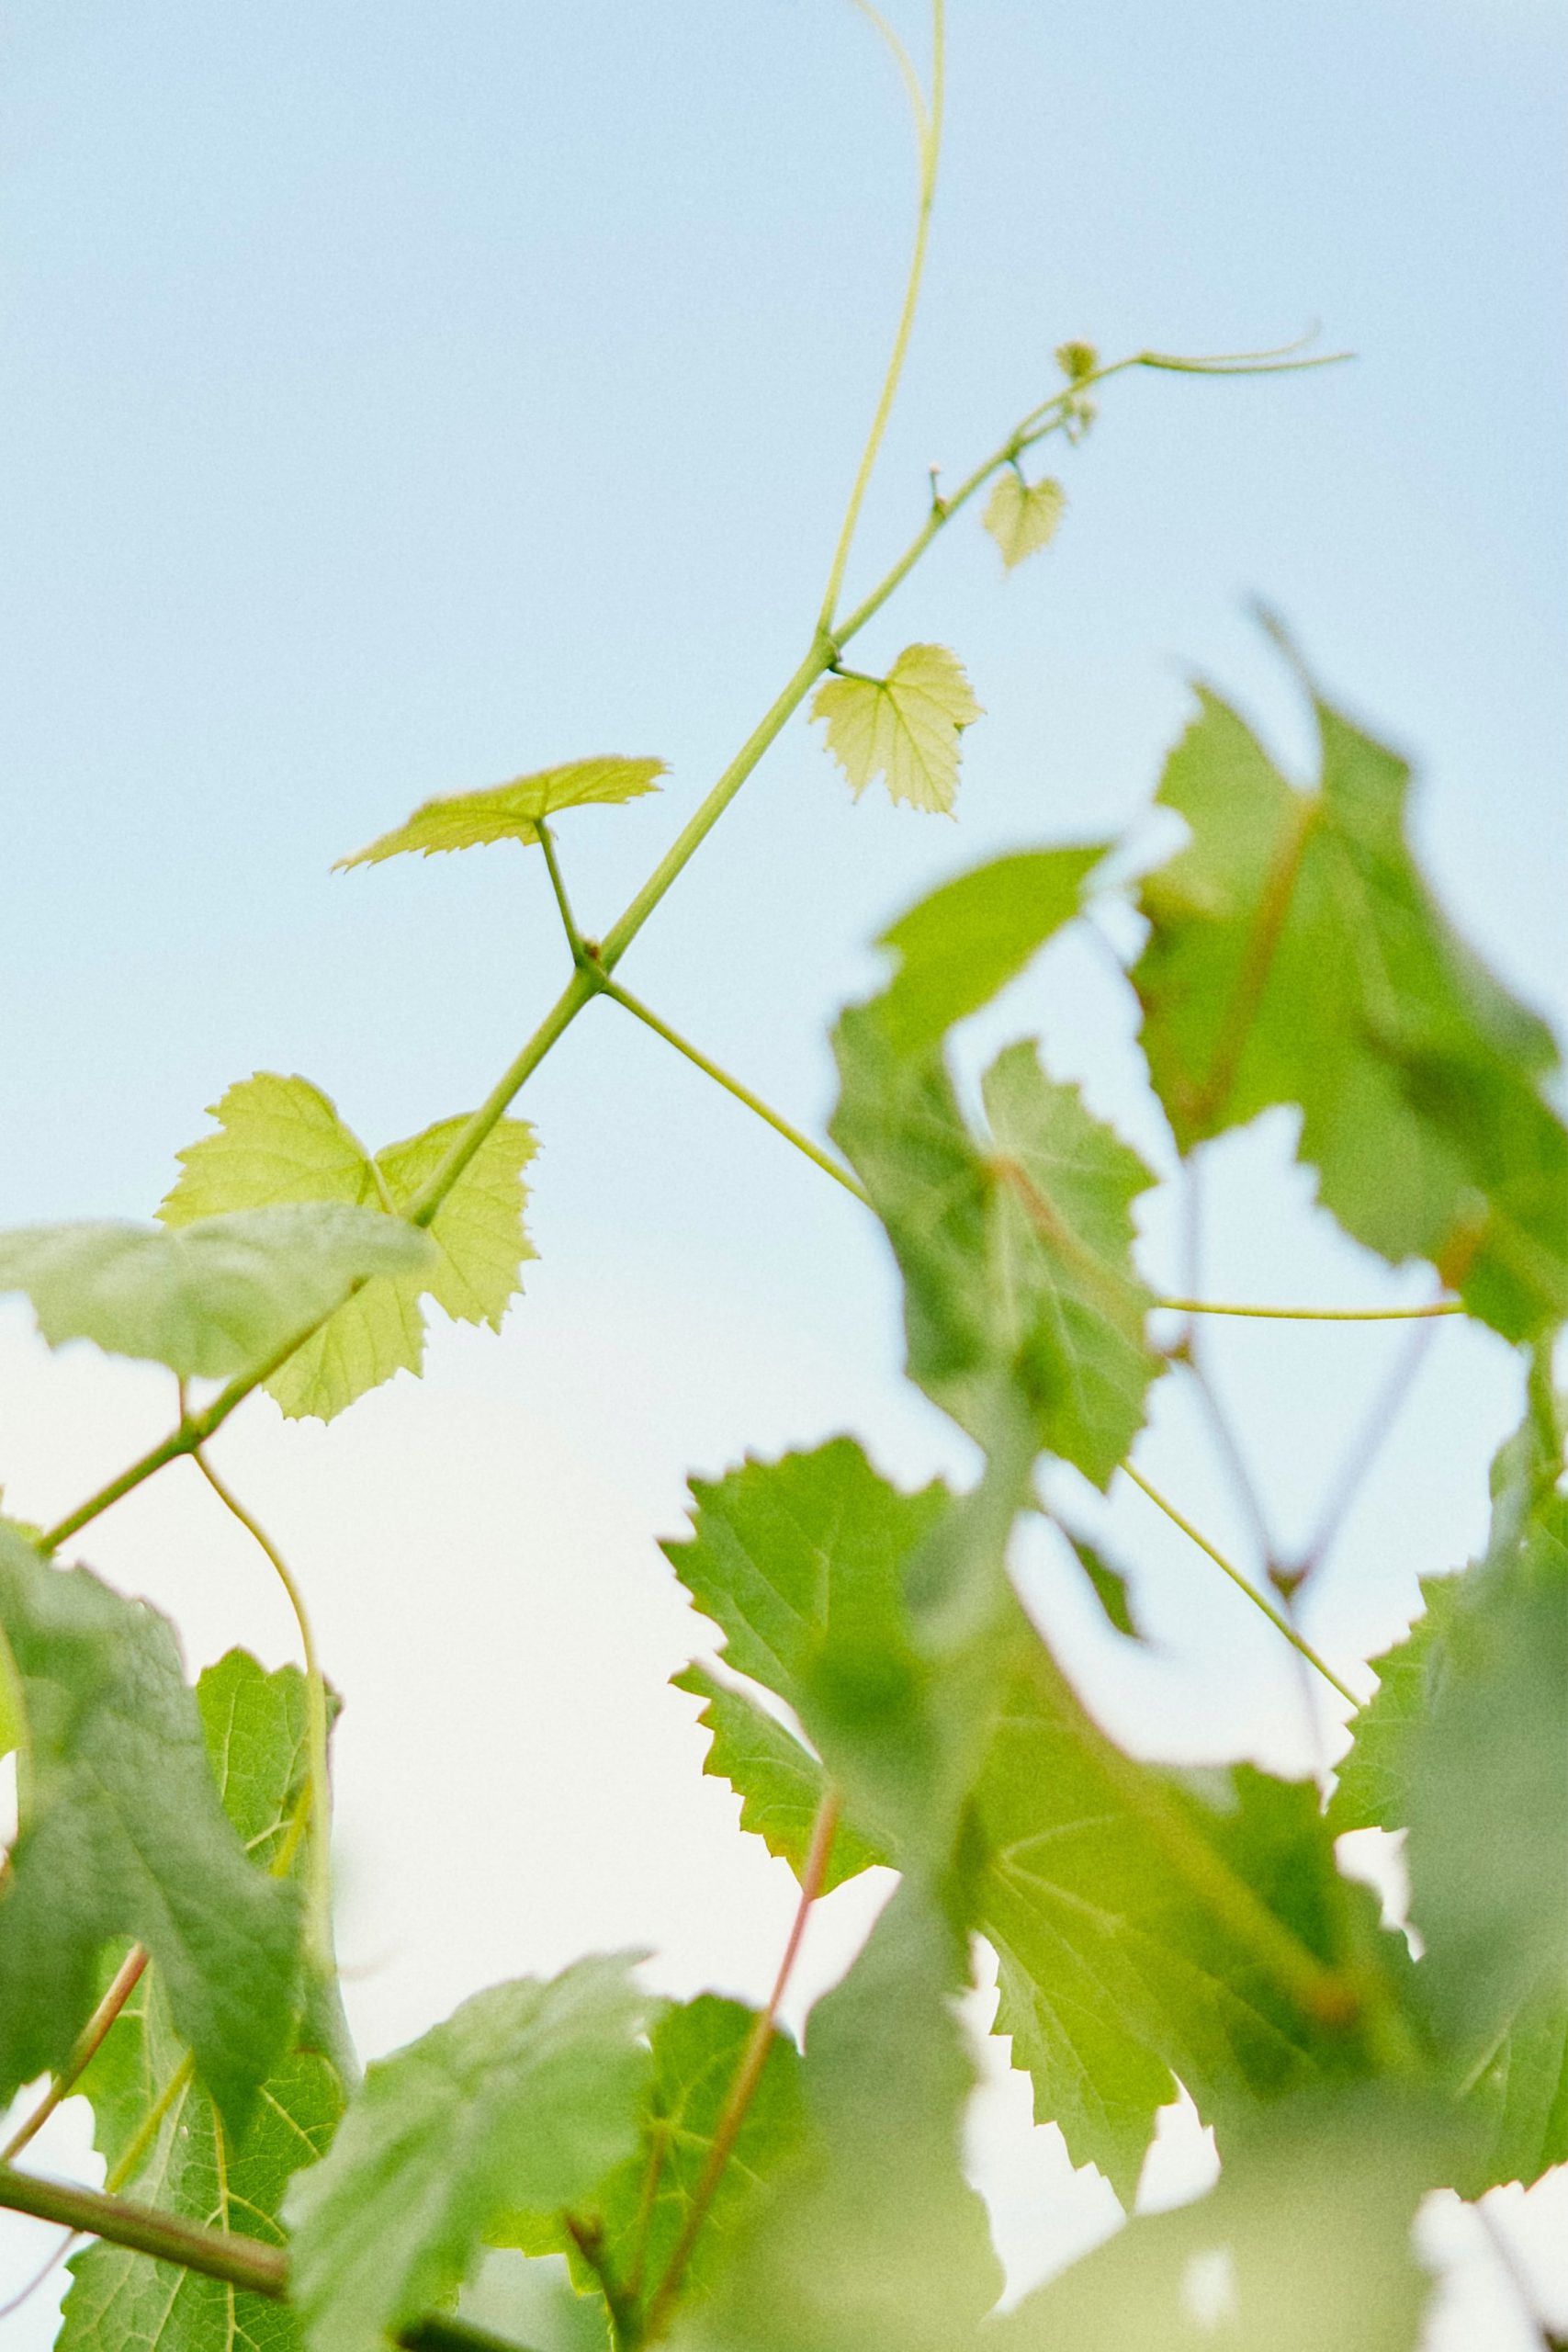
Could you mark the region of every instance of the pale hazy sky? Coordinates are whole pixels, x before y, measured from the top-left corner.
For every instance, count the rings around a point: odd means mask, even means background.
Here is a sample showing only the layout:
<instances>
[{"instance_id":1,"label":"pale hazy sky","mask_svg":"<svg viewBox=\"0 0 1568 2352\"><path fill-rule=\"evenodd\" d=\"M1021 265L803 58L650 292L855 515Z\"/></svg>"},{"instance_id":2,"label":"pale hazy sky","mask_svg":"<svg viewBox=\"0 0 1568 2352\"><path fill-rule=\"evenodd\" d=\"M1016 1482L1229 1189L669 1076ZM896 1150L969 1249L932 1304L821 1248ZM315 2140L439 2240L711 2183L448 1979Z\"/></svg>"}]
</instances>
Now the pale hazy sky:
<instances>
[{"instance_id":1,"label":"pale hazy sky","mask_svg":"<svg viewBox=\"0 0 1568 2352\"><path fill-rule=\"evenodd\" d=\"M304 1071L378 1144L473 1102L556 989L561 956L538 863L513 851L332 876L330 863L431 795L603 750L669 758L663 798L562 823L562 848L589 927L613 915L799 655L883 360L908 239L912 173L897 88L863 24L834 1L268 0L10 0L0 109L6 849L0 1219L151 1211L216 1094L254 1068ZM1454 913L1516 984L1541 1002L1562 988L1563 19L1556 8L1400 0L1259 8L1254 0L953 0L952 129L926 304L860 559L869 578L920 515L930 461L956 475L1043 394L1058 340L1209 351L1285 340L1316 318L1356 365L1301 379L1221 386L1151 377L1111 387L1096 435L1059 463L1073 502L1057 548L1008 581L978 527L959 526L864 640L868 662L930 638L961 652L989 715L970 733L957 827L849 796L798 721L628 959L626 980L800 1121L826 1114L831 1013L876 970L865 944L920 888L996 847L1118 827L1146 799L1197 670L1243 696L1292 754L1301 716L1245 609L1258 593L1282 610L1332 687L1417 758L1419 836ZM607 1943L656 1945L661 1983L761 1991L792 1895L699 1769L691 1703L662 1689L694 1638L651 1539L678 1527L684 1475L852 1427L896 1474L966 1473L964 1446L899 1380L895 1287L874 1230L851 1201L608 1006L595 1007L527 1093L542 1137L527 1296L502 1336L443 1336L423 1387L400 1380L324 1434L252 1408L217 1451L299 1566L347 1703L340 1741L343 1944L367 2052L414 2033L477 1984ZM1296 1680L1269 1630L1134 1496L1108 1514L1160 1649L1108 1688L1106 1644L1057 1559L1030 1563L1031 1591L1098 1700L1146 1747L1307 1759ZM1514 1368L1483 1336L1446 1329L1313 1605L1310 1630L1351 1669L1409 1617L1416 1577L1461 1559L1482 1527L1485 1458L1514 1408ZM1239 1331L1216 1352L1286 1531L1305 1533L1399 1337ZM159 1376L40 1352L11 1309L0 1318L0 1477L21 1513L63 1510L164 1424ZM177 1614L197 1663L236 1640L291 1655L278 1596L194 1479L176 1471L96 1529L85 1556ZM1274 1126L1217 1156L1209 1280L1217 1294L1352 1301L1390 1283L1316 1217ZM1147 1151L1164 1151L1104 967L1069 945L976 1026L975 1053L1028 1030ZM1017 2275L1108 2223L1107 2192L1025 2126L1016 2084L981 2129ZM1141 1460L1244 1557L1246 1521L1170 1385ZM830 1901L814 1942L817 1983L850 1951L874 1889ZM1502 2301L1486 2305L1487 2352L1529 2342ZM1154 1205L1148 1265L1168 1281L1170 1217ZM17 2222L0 2239L19 2274L42 2235ZM38 2305L4 2339L23 2352L49 2336Z\"/></svg>"}]
</instances>

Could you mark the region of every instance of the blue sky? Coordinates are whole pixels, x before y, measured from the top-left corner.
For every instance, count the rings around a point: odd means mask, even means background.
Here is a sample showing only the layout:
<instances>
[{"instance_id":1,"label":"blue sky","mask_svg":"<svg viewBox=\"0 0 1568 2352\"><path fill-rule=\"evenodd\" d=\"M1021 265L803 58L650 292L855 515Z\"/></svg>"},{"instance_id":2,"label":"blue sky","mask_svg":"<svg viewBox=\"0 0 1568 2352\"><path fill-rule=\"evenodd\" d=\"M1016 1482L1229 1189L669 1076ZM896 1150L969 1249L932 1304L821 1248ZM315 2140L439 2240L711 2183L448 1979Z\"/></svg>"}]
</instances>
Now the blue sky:
<instances>
[{"instance_id":1,"label":"blue sky","mask_svg":"<svg viewBox=\"0 0 1568 2352\"><path fill-rule=\"evenodd\" d=\"M376 1143L465 1107L486 1089L558 983L545 878L520 850L347 875L327 870L419 800L578 755L619 750L667 758L669 788L560 828L584 920L608 922L793 665L808 630L893 322L909 229L913 164L897 88L866 27L836 0L277 0L219 10L195 0L11 0L0 92L6 840L0 1218L149 1212L226 1083L256 1068L300 1070ZM1317 375L1235 384L1139 376L1107 389L1100 424L1059 461L1072 501L1053 551L1008 579L978 526L959 524L863 642L868 663L914 638L951 644L970 670L987 717L968 737L957 827L875 795L854 807L811 729L796 721L628 959L625 978L794 1117L819 1121L831 1100L825 1033L835 1008L875 969L867 942L921 888L988 850L1127 824L1145 802L1201 672L1243 699L1292 757L1304 756L1301 714L1247 604L1263 594L1286 616L1332 689L1416 758L1418 835L1445 898L1470 935L1539 1002L1562 992L1562 102L1568 34L1531 0L954 0L948 151L924 308L855 577L869 579L919 520L928 467L952 479L1037 401L1065 338L1212 352L1283 341L1316 321L1357 361ZM669 1531L686 1468L862 1428L891 1468L964 1467L934 1417L897 1382L896 1302L875 1240L849 1202L626 1021L601 1005L547 1066L524 1105L545 1144L533 1218L543 1253L502 1341L445 1340L423 1393L402 1382L327 1435L279 1429L266 1407L231 1440L256 1497L318 1554L329 1659L351 1693L343 1747L345 1930L367 1971L353 1997L371 2046L424 2024L484 1975L568 1958L573 1936L660 1941L693 1982L766 1973L784 1898L770 1865L730 1859L729 1823L662 1679L688 1639L650 1537ZM1364 1657L1413 1607L1416 1572L1450 1565L1474 1541L1484 1460L1512 1403L1512 1369L1484 1340L1447 1333L1329 1578L1314 1629ZM1122 1500L1114 1521L1169 1650L1125 1704L1146 1737L1289 1748L1292 1679L1229 1595ZM1228 1337L1250 1442L1292 1531L1310 1526L1358 1412L1388 1373L1383 1340ZM164 1410L142 1374L45 1363L12 1317L0 1351L2 1475L17 1507L65 1507ZM1277 1129L1241 1139L1214 1170L1212 1282L1240 1295L1381 1295L1388 1281L1312 1213ZM252 1640L284 1655L288 1630L197 1503L171 1487L106 1523L94 1557L177 1609L195 1656ZM1062 1069L1152 1150L1123 1007L1090 956L1056 952L979 1027L978 1046L1043 1029ZM1167 1406L1148 1458L1210 1524L1245 1549L1245 1523ZM1094 1629L1047 1563L1044 1604L1092 1677ZM400 1920L402 1857L436 1873L430 1926ZM518 1870L532 1895L470 1892L521 1826ZM581 1679L570 1710L553 1695L564 1644Z\"/></svg>"}]
</instances>

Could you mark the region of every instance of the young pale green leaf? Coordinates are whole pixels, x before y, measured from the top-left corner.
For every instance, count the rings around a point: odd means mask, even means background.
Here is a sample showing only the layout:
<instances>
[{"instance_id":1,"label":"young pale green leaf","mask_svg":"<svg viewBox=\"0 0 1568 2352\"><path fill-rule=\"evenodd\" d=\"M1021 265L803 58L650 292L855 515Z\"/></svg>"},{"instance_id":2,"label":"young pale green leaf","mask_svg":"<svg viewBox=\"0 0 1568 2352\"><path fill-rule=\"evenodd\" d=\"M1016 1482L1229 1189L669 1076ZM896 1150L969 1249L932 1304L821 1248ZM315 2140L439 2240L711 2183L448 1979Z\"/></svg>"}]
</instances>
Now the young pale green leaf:
<instances>
[{"instance_id":1,"label":"young pale green leaf","mask_svg":"<svg viewBox=\"0 0 1568 2352\"><path fill-rule=\"evenodd\" d=\"M385 2352L387 2335L447 2300L474 2269L485 2240L512 2213L554 2213L578 2205L636 2146L650 2064L643 2037L659 2007L629 1981L630 1957L584 1960L550 1981L521 1980L479 1993L420 2041L369 2069L325 2162L295 2182L285 2211L294 2235L293 2291L311 2352Z\"/></svg>"},{"instance_id":2,"label":"young pale green leaf","mask_svg":"<svg viewBox=\"0 0 1568 2352\"><path fill-rule=\"evenodd\" d=\"M1010 570L1053 540L1066 505L1066 492L1060 481L1048 477L1030 485L1020 472L1010 467L998 476L984 512L984 526L1000 549L1005 566Z\"/></svg>"},{"instance_id":3,"label":"young pale green leaf","mask_svg":"<svg viewBox=\"0 0 1568 2352\"><path fill-rule=\"evenodd\" d=\"M491 2235L518 2240L534 2255L558 2251L567 2256L578 2290L587 2292L606 2273L629 2305L647 2307L676 2253L716 2144L716 2136L757 2018L753 2009L705 1994L665 2011L650 2035L652 2065L638 2147L588 2196L572 2219L592 2237L595 2269L561 2222L522 2217ZM760 2194L765 2194L798 2154L804 2126L797 2052L789 2038L775 2034L682 2279L682 2296L703 2293Z\"/></svg>"},{"instance_id":4,"label":"young pale green leaf","mask_svg":"<svg viewBox=\"0 0 1568 2352\"><path fill-rule=\"evenodd\" d=\"M797 1878L802 1877L827 1784L820 1760L786 1727L744 1693L694 1666L673 1679L673 1686L705 1701L698 1721L712 1736L704 1772L726 1781L741 1797L740 1827L761 1838L771 1854L786 1860ZM890 1852L848 1822L840 1822L821 1879L824 1894L867 1868L892 1860Z\"/></svg>"},{"instance_id":5,"label":"young pale green leaf","mask_svg":"<svg viewBox=\"0 0 1568 2352\"><path fill-rule=\"evenodd\" d=\"M1568 1316L1568 1136L1540 1091L1557 1057L1548 1030L1508 995L1454 935L1433 900L1407 847L1404 811L1410 774L1404 763L1318 700L1321 783L1306 793L1289 784L1235 712L1204 692L1200 714L1168 761L1158 799L1187 820L1190 843L1141 885L1151 937L1134 971L1151 1074L1184 1150L1280 1102L1302 1106L1299 1156L1319 1170L1322 1200L1350 1234L1393 1262L1424 1256L1459 1289L1471 1311L1513 1339L1525 1337Z\"/></svg>"},{"instance_id":6,"label":"young pale green leaf","mask_svg":"<svg viewBox=\"0 0 1568 2352\"><path fill-rule=\"evenodd\" d=\"M1076 2162L1093 2160L1130 2201L1160 2106L1171 2099L1177 2076L1223 2132L1261 2102L1319 2080L1366 2072L1368 2052L1352 2024L1308 2016L1173 1858L1173 1843L1245 1883L1267 1914L1307 1951L1330 1963L1340 1905L1353 1905L1396 1989L1407 1974L1401 1940L1377 1935L1371 1894L1341 1882L1313 1786L1275 1781L1248 1768L1201 1776L1166 1774L1117 1755L1032 1638L1009 1687L975 1798L975 1826L987 1856L975 1890L976 1923L998 1952L1001 1995L996 2030L1012 2036L1014 2061L1033 2077L1036 2120L1058 2123Z\"/></svg>"},{"instance_id":7,"label":"young pale green leaf","mask_svg":"<svg viewBox=\"0 0 1568 2352\"><path fill-rule=\"evenodd\" d=\"M958 786L961 732L984 714L955 656L941 646L918 644L904 649L884 680L852 673L826 679L814 696L810 716L826 721L828 746L842 768L856 798L879 774L884 777L891 798L933 813L952 813Z\"/></svg>"},{"instance_id":8,"label":"young pale green leaf","mask_svg":"<svg viewBox=\"0 0 1568 2352\"><path fill-rule=\"evenodd\" d=\"M908 1371L930 1396L976 1433L1000 1383L1025 1400L1039 1440L1103 1487L1143 1423L1146 1391L1164 1365L1144 1337L1144 1317L1155 1301L1133 1267L1131 1202L1155 1180L1139 1157L1087 1111L1076 1088L1052 1083L1028 1044L1007 1048L984 1079L983 1098L992 1134L983 1139L970 1132L938 1053L899 1054L888 1040L884 999L845 1012L834 1035L842 1089L830 1130L871 1196L904 1273Z\"/></svg>"},{"instance_id":9,"label":"young pale green leaf","mask_svg":"<svg viewBox=\"0 0 1568 2352\"><path fill-rule=\"evenodd\" d=\"M716 2278L713 2293L693 2308L672 2336L676 2352L965 2352L1002 2287L983 2205L961 2172L961 2119L974 2073L951 2004L966 1977L964 1943L937 1900L912 1880L895 1895L847 1978L813 2009L803 2075L807 2125L803 2157L754 2214Z\"/></svg>"},{"instance_id":10,"label":"young pale green leaf","mask_svg":"<svg viewBox=\"0 0 1568 2352\"><path fill-rule=\"evenodd\" d=\"M238 2139L227 2130L199 2083L191 2079L154 1964L140 1981L82 2080L94 2109L95 2141L119 2190L184 2219L282 2244L277 2211L289 2177L324 2154L344 2106L343 2082L332 2058L304 2028L262 2087L254 2113ZM299 2321L286 2306L101 2242L76 2256L57 2352L298 2352ZM200 1676L197 1694L208 1753L224 1807L255 1869L280 1875L298 1860L297 1831L306 1794L306 1696L304 1677L291 1666L268 1674L246 1653L235 1649Z\"/></svg>"},{"instance_id":11,"label":"young pale green leaf","mask_svg":"<svg viewBox=\"0 0 1568 2352\"><path fill-rule=\"evenodd\" d=\"M288 1416L331 1419L361 1395L404 1369L418 1373L423 1364L425 1328L421 1298L428 1295L453 1317L498 1327L520 1283L521 1264L535 1254L524 1227L524 1170L536 1148L533 1128L523 1121L503 1119L491 1131L427 1228L432 1250L417 1274L367 1283L267 1381L267 1388ZM465 1122L450 1118L372 1156L342 1121L330 1099L304 1079L259 1073L231 1087L210 1112L220 1128L180 1153L182 1174L158 1211L165 1224L181 1228L224 1210L296 1201L339 1200L400 1215L439 1165Z\"/></svg>"},{"instance_id":12,"label":"young pale green leaf","mask_svg":"<svg viewBox=\"0 0 1568 2352\"><path fill-rule=\"evenodd\" d=\"M111 1353L161 1363L182 1377L227 1378L262 1363L290 1337L329 1315L356 1284L379 1277L413 1280L434 1258L428 1238L402 1221L326 1201L214 1216L185 1234L109 1220L17 1228L0 1235L0 1292L22 1291L32 1304L41 1335L52 1348L83 1338Z\"/></svg>"},{"instance_id":13,"label":"young pale green leaf","mask_svg":"<svg viewBox=\"0 0 1568 2352\"><path fill-rule=\"evenodd\" d=\"M1078 912L1084 881L1104 855L1105 844L1007 854L973 870L929 894L881 936L878 944L898 956L899 969L882 1001L882 1016L890 1044L903 1055L932 1046L956 1023L980 1009L1021 971L1042 944Z\"/></svg>"},{"instance_id":14,"label":"young pale green leaf","mask_svg":"<svg viewBox=\"0 0 1568 2352\"><path fill-rule=\"evenodd\" d=\"M512 780L497 786L430 800L418 808L405 823L354 854L337 861L336 870L379 862L400 854L418 853L425 856L511 839L536 842L538 821L563 809L584 805L623 803L658 789L656 779L668 772L663 760L609 756L579 761Z\"/></svg>"},{"instance_id":15,"label":"young pale green leaf","mask_svg":"<svg viewBox=\"0 0 1568 2352\"><path fill-rule=\"evenodd\" d=\"M299 1984L299 1921L295 1890L252 1869L215 1792L197 1700L184 1679L174 1629L147 1605L121 1599L84 1568L55 1569L10 1530L0 1526L0 1617L22 1680L30 1741L22 1820L0 1906L0 2097L64 2061L94 2006L100 1953L119 1938L146 1945L160 1973L175 2024L227 2122L240 2132L262 2084L287 2044Z\"/></svg>"},{"instance_id":16,"label":"young pale green leaf","mask_svg":"<svg viewBox=\"0 0 1568 2352\"><path fill-rule=\"evenodd\" d=\"M1226 2163L1218 2185L1207 2196L1167 2212L1139 2219L1025 2300L987 2333L995 2352L1414 2352L1433 2285L1410 2243L1416 2210L1425 2191L1448 2177L1453 2151L1452 2121L1441 2109L1402 2086L1387 2083L1292 2098L1267 2118Z\"/></svg>"}]
</instances>

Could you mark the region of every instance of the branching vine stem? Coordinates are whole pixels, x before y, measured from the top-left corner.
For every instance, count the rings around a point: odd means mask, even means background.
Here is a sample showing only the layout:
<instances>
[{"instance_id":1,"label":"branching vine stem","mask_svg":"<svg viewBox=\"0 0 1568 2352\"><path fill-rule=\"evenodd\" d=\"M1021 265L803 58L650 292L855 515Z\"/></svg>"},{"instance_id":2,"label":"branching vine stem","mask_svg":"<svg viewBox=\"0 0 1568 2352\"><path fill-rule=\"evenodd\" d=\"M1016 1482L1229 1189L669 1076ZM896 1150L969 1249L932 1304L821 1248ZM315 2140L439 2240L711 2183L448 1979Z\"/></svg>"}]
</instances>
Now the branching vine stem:
<instances>
[{"instance_id":1,"label":"branching vine stem","mask_svg":"<svg viewBox=\"0 0 1568 2352\"><path fill-rule=\"evenodd\" d=\"M868 1208L871 1200L857 1179L807 1136L678 1033L638 999L612 979L605 978L603 991L715 1082L739 1101Z\"/></svg>"}]
</instances>

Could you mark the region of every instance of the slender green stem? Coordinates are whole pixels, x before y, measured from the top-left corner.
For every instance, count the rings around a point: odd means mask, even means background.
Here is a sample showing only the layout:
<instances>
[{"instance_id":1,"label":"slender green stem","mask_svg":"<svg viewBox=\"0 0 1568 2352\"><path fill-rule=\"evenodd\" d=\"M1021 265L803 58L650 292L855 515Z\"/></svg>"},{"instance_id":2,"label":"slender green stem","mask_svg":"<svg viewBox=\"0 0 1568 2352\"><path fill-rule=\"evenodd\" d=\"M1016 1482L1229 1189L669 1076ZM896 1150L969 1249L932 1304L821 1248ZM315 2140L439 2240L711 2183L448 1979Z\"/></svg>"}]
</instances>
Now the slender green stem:
<instances>
[{"instance_id":1,"label":"slender green stem","mask_svg":"<svg viewBox=\"0 0 1568 2352\"><path fill-rule=\"evenodd\" d=\"M800 1881L800 1893L789 1936L767 2004L755 2019L714 2134L709 2155L693 2199L679 2239L648 2309L645 2334L649 2341L656 2338L670 2314L694 2247L758 2086L775 2034L777 2012L791 1978L812 1906L821 1893L841 1809L836 1793L829 1790L820 1800Z\"/></svg>"},{"instance_id":2,"label":"slender green stem","mask_svg":"<svg viewBox=\"0 0 1568 2352\"><path fill-rule=\"evenodd\" d=\"M604 991L750 1111L868 1208L870 1199L857 1180L809 1138L668 1024L637 998L611 978L604 979Z\"/></svg>"},{"instance_id":3,"label":"slender green stem","mask_svg":"<svg viewBox=\"0 0 1568 2352\"><path fill-rule=\"evenodd\" d=\"M1039 405L953 494L933 506L921 529L860 605L830 633L819 629L797 669L605 938L595 974L580 965L564 990L459 1133L407 1211L412 1222L427 1226L526 1080L595 994L807 695L835 662L842 647L883 607L942 530L996 471L1061 423L1071 403L1089 389L1136 367L1179 367L1187 372L1224 375L1276 372L1276 363L1177 360L1169 355L1139 353L1097 369ZM204 1442L320 1328L314 1323L282 1344L262 1365L231 1380L204 1411L173 1431L50 1530L40 1541L45 1550L56 1548L155 1474ZM1280 363L1292 368L1330 364L1325 359Z\"/></svg>"},{"instance_id":4,"label":"slender green stem","mask_svg":"<svg viewBox=\"0 0 1568 2352\"><path fill-rule=\"evenodd\" d=\"M104 2041L146 1968L150 1957L144 1946L134 1944L79 2036L65 2064L37 2105L0 2151L0 2165L10 2164L33 2139L73 2088Z\"/></svg>"},{"instance_id":5,"label":"slender green stem","mask_svg":"<svg viewBox=\"0 0 1568 2352\"><path fill-rule=\"evenodd\" d=\"M254 1540L274 1569L293 1610L299 1634L306 1673L309 1841L306 1932L308 1952L323 1973L333 1968L332 1914L331 1797L328 1749L329 1724L325 1685L310 1615L299 1583L273 1540L212 1467L199 1444L192 1453L195 1464L218 1499Z\"/></svg>"},{"instance_id":6,"label":"slender green stem","mask_svg":"<svg viewBox=\"0 0 1568 2352\"><path fill-rule=\"evenodd\" d=\"M1285 1638L1354 1709L1362 1703L1352 1691L1332 1670L1284 1614L1261 1593L1127 1460L1119 1466L1126 1476L1183 1533L1207 1555Z\"/></svg>"},{"instance_id":7,"label":"slender green stem","mask_svg":"<svg viewBox=\"0 0 1568 2352\"><path fill-rule=\"evenodd\" d=\"M1168 1297L1156 1301L1160 1308L1190 1315L1332 1323L1370 1323L1427 1319L1464 1314L1465 1310L1461 1301L1445 1300L1412 1306L1383 1308L1333 1309L1300 1306L1280 1306L1216 1303L1190 1298Z\"/></svg>"},{"instance_id":8,"label":"slender green stem","mask_svg":"<svg viewBox=\"0 0 1568 2352\"><path fill-rule=\"evenodd\" d=\"M916 233L905 293L892 350L872 424L864 446L832 560L818 624L821 632L830 633L863 502L876 463L904 369L923 278L940 157L944 106L945 73L944 0L932 0L932 70L930 111L917 115L919 179ZM897 58L903 59L902 49L872 11L868 11L890 41Z\"/></svg>"},{"instance_id":9,"label":"slender green stem","mask_svg":"<svg viewBox=\"0 0 1568 2352\"><path fill-rule=\"evenodd\" d=\"M584 942L570 905L551 830L544 819L536 820L536 830L545 860L570 949L575 963L581 963L585 952Z\"/></svg>"},{"instance_id":10,"label":"slender green stem","mask_svg":"<svg viewBox=\"0 0 1568 2352\"><path fill-rule=\"evenodd\" d=\"M839 641L819 631L801 662L640 889L605 936L599 958L605 971L613 971L631 943L817 681L830 668L838 654Z\"/></svg>"}]
</instances>

